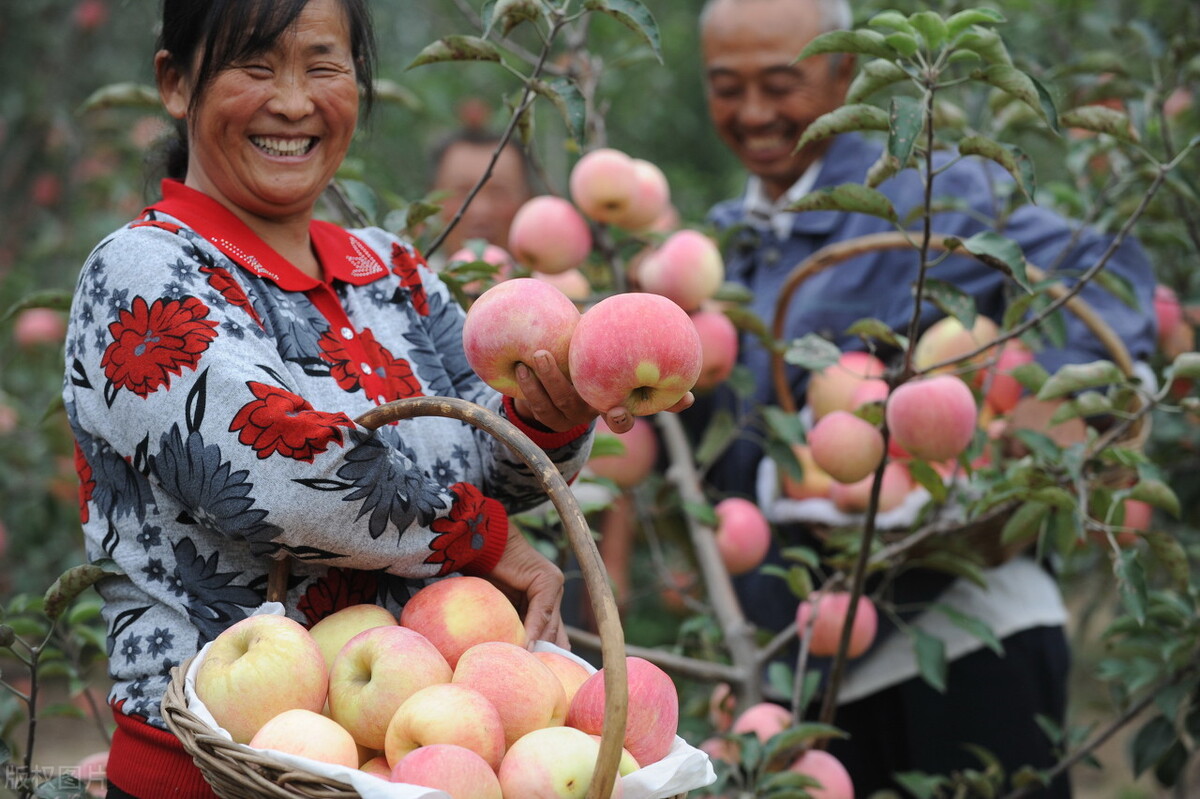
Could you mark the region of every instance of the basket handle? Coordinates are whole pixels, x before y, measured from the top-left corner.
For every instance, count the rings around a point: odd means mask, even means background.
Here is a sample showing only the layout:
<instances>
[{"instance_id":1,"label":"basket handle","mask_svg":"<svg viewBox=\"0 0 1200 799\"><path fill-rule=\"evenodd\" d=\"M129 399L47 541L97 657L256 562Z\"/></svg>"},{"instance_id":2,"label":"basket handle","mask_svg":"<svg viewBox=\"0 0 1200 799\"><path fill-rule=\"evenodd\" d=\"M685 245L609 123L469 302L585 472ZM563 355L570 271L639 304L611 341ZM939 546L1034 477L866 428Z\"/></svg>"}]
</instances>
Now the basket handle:
<instances>
[{"instance_id":1,"label":"basket handle","mask_svg":"<svg viewBox=\"0 0 1200 799\"><path fill-rule=\"evenodd\" d=\"M777 341L782 337L786 310L795 291L809 278L855 256L876 251L914 248L915 244L899 230L866 235L830 244L814 252L794 267L785 280L776 302L772 324L772 338ZM1108 350L1114 363L1126 376L1133 375L1133 362L1122 340L1085 300L1077 296L1068 299L1065 306L1072 311ZM789 413L795 413L797 409L787 378L782 353L776 349L772 354L772 375L778 404ZM949 250L945 243L946 235L933 234L930 238L929 248L942 252ZM1027 262L1024 267L1032 281L1043 281L1047 275L1039 268ZM1053 284L1046 289L1056 300L1068 291L1062 284Z\"/></svg>"},{"instance_id":2,"label":"basket handle","mask_svg":"<svg viewBox=\"0 0 1200 799\"><path fill-rule=\"evenodd\" d=\"M580 567L593 609L600 638L604 669L605 713L598 756L587 798L594 799L610 796L622 751L628 708L628 697L624 637L616 604L604 566L587 522L566 481L546 453L507 419L475 403L452 397L415 397L392 401L369 410L356 418L356 423L372 431L393 422L418 416L442 416L466 422L501 440L532 470L559 514ZM268 598L280 602L285 594L289 561L284 557L273 564L268 580Z\"/></svg>"}]
</instances>

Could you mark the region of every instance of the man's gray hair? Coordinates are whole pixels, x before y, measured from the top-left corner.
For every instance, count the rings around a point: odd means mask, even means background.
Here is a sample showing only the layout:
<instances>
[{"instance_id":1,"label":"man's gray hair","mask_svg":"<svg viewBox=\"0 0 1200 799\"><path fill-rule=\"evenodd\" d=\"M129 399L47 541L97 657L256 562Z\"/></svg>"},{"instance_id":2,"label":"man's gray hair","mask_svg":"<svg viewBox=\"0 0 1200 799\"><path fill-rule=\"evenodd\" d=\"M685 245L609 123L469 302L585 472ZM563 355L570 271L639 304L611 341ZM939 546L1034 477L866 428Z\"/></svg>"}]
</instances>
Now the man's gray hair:
<instances>
[{"instance_id":1,"label":"man's gray hair","mask_svg":"<svg viewBox=\"0 0 1200 799\"><path fill-rule=\"evenodd\" d=\"M846 30L852 27L852 13L848 0L813 0L817 6L821 21L821 32L827 32L837 30ZM719 2L724 2L728 0L707 0L699 15L699 24L701 28L705 25L712 8ZM754 2L758 0L734 0L738 2Z\"/></svg>"}]
</instances>

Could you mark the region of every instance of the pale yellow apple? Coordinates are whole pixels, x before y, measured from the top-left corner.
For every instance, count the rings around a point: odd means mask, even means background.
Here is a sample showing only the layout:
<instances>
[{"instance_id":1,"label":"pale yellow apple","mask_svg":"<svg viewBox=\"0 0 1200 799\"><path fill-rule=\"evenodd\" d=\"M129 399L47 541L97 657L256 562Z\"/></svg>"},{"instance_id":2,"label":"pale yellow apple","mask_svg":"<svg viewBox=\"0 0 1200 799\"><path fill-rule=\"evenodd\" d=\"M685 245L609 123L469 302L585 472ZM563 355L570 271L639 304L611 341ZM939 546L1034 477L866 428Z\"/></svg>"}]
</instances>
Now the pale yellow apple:
<instances>
[{"instance_id":1,"label":"pale yellow apple","mask_svg":"<svg viewBox=\"0 0 1200 799\"><path fill-rule=\"evenodd\" d=\"M549 667L562 684L568 706L580 685L590 677L591 672L580 663L558 652L550 651L535 651L534 655Z\"/></svg>"},{"instance_id":2,"label":"pale yellow apple","mask_svg":"<svg viewBox=\"0 0 1200 799\"><path fill-rule=\"evenodd\" d=\"M558 726L533 730L512 744L502 762L498 774L504 796L525 799L580 799L588 795L600 749L598 739L573 727ZM620 779L616 779L609 799L619 799L622 794Z\"/></svg>"},{"instance_id":3,"label":"pale yellow apple","mask_svg":"<svg viewBox=\"0 0 1200 799\"><path fill-rule=\"evenodd\" d=\"M433 744L453 744L467 748L479 755L494 769L498 768L506 746L504 728L499 712L490 700L474 688L457 683L445 683L428 686L416 692L401 704L390 721L385 735L384 750L388 763L394 766L405 756L416 749Z\"/></svg>"},{"instance_id":4,"label":"pale yellow apple","mask_svg":"<svg viewBox=\"0 0 1200 799\"><path fill-rule=\"evenodd\" d=\"M320 648L328 668L331 667L335 656L348 641L360 632L373 627L396 624L397 620L391 612L382 606L367 603L353 605L340 609L318 621L310 627L309 631Z\"/></svg>"},{"instance_id":5,"label":"pale yellow apple","mask_svg":"<svg viewBox=\"0 0 1200 799\"><path fill-rule=\"evenodd\" d=\"M299 708L285 711L272 718L261 727L248 744L254 748L269 749L349 768L359 768L358 752L354 739L348 731L331 719L313 711Z\"/></svg>"}]
</instances>

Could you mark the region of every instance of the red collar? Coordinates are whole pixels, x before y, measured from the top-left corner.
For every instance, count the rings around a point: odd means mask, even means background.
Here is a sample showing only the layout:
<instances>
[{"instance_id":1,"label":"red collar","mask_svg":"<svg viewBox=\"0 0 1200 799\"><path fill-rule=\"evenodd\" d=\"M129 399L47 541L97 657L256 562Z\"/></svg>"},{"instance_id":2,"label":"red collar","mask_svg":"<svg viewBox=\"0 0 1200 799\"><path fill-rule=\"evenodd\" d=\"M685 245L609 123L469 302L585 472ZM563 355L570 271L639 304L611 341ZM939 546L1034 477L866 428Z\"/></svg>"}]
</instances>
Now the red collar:
<instances>
[{"instance_id":1,"label":"red collar","mask_svg":"<svg viewBox=\"0 0 1200 799\"><path fill-rule=\"evenodd\" d=\"M176 180L162 180L163 199L142 212L156 211L181 220L215 246L237 264L255 274L268 279L287 291L308 291L323 283L305 274L267 244L233 213L213 198ZM357 285L367 284L388 274L388 270L373 250L360 240L337 225L314 219L310 224L310 236L314 250L328 281L335 279Z\"/></svg>"}]
</instances>

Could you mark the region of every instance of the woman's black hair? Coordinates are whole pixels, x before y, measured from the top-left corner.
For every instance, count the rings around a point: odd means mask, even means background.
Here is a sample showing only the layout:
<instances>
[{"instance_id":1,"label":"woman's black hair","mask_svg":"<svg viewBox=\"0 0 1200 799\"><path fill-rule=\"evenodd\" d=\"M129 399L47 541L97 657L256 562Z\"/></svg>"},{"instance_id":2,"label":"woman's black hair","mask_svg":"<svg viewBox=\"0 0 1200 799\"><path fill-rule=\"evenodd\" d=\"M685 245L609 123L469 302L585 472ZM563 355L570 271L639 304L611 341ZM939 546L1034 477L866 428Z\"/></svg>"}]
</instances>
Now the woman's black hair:
<instances>
[{"instance_id":1,"label":"woman's black hair","mask_svg":"<svg viewBox=\"0 0 1200 799\"><path fill-rule=\"evenodd\" d=\"M172 66L191 78L193 89L189 104L189 112L197 107L207 87L218 73L232 64L268 51L297 20L309 0L163 0L161 30L156 49L168 51ZM364 117L373 105L376 50L373 26L366 0L337 0L346 14L357 80L362 94ZM176 135L168 142L165 157L165 170L168 177L182 179L186 173L188 155L185 123L181 119L176 126ZM201 53L201 60L192 75L196 53Z\"/></svg>"}]
</instances>

